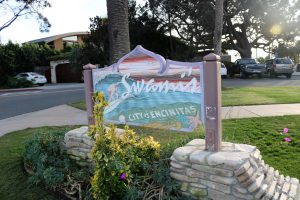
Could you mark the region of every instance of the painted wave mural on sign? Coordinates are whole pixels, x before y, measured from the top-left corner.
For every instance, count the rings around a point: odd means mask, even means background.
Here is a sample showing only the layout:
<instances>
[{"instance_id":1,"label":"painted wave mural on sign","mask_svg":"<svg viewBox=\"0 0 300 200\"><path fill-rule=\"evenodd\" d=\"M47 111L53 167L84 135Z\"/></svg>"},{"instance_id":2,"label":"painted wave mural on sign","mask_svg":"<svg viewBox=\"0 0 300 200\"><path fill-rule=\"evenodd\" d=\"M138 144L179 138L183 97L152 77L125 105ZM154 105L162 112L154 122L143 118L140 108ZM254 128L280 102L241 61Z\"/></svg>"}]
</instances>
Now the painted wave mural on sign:
<instances>
[{"instance_id":1,"label":"painted wave mural on sign","mask_svg":"<svg viewBox=\"0 0 300 200\"><path fill-rule=\"evenodd\" d=\"M144 49L140 45L124 57L117 63L108 68L98 69L93 69L93 76L94 90L104 93L106 99L109 103L104 113L105 121L109 122L157 128L185 131L191 131L201 124L201 118L203 110L201 108L203 100L200 73L202 67L202 63L189 63L172 61L168 60L166 61L160 56Z\"/></svg>"}]
</instances>

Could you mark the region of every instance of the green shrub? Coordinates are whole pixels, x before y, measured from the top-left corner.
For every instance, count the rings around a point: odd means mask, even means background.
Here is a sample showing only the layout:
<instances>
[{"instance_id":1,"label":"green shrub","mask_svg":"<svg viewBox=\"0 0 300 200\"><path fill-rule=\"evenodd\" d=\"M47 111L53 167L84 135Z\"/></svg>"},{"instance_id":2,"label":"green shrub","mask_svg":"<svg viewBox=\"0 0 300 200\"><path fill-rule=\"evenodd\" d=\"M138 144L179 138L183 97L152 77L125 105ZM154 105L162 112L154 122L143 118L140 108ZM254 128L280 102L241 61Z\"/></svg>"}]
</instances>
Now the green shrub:
<instances>
[{"instance_id":1,"label":"green shrub","mask_svg":"<svg viewBox=\"0 0 300 200\"><path fill-rule=\"evenodd\" d=\"M155 161L148 166L145 173L143 175L139 175L135 177L131 184L128 185L127 190L123 198L125 200L147 199L156 200L189 200L191 197L181 195L183 194L180 191L180 184L170 177L170 159L174 150L179 147L184 145L195 138L193 136L178 140L174 139L167 144L162 147L159 160Z\"/></svg>"},{"instance_id":2,"label":"green shrub","mask_svg":"<svg viewBox=\"0 0 300 200\"><path fill-rule=\"evenodd\" d=\"M159 158L159 149L160 145L151 137L142 138L135 134L135 132L131 130L126 126L125 131L122 135L116 135L115 126L111 125L109 129L106 129L103 124L103 113L104 109L107 104L102 93L95 93L94 98L95 103L94 110L96 125L91 127L89 133L96 141L92 153L92 157L95 162L95 172L91 183L94 196L95 199L122 199L126 191L128 185L133 182L133 181L136 176L145 174L146 170L153 162Z\"/></svg>"},{"instance_id":3,"label":"green shrub","mask_svg":"<svg viewBox=\"0 0 300 200\"><path fill-rule=\"evenodd\" d=\"M180 189L180 184L173 180L170 176L170 158L160 158L158 161L154 162L149 166L147 167L146 172L142 175L137 176L133 179L132 183L128 185L126 192L122 199L127 200L145 199L160 200L184 200L190 199L183 196L180 192L179 187Z\"/></svg>"},{"instance_id":4,"label":"green shrub","mask_svg":"<svg viewBox=\"0 0 300 200\"><path fill-rule=\"evenodd\" d=\"M31 176L29 178L29 182L33 185L43 184L47 188L56 191L64 191L73 195L81 190L84 191L89 182L90 172L86 169L82 169L72 160L68 156L61 148L61 143L63 139L64 133L51 132L47 133L38 133L30 140L26 143L24 152L23 157L25 169L29 172L31 172ZM79 194L80 196L83 194Z\"/></svg>"},{"instance_id":5,"label":"green shrub","mask_svg":"<svg viewBox=\"0 0 300 200\"><path fill-rule=\"evenodd\" d=\"M3 77L3 81L2 79L0 87L3 88L21 88L32 87L33 85L33 83L24 78L18 78L12 77L6 76L8 77Z\"/></svg>"}]
</instances>

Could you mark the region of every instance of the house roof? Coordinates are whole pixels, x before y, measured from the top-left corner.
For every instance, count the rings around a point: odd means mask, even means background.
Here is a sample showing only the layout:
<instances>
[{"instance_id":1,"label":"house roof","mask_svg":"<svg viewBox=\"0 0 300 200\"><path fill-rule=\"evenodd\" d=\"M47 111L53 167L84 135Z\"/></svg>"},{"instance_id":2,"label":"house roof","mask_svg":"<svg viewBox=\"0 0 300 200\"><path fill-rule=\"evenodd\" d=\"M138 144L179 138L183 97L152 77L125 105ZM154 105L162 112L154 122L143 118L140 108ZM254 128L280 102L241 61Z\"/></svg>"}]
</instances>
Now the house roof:
<instances>
[{"instance_id":1,"label":"house roof","mask_svg":"<svg viewBox=\"0 0 300 200\"><path fill-rule=\"evenodd\" d=\"M48 43L58 39L72 36L84 35L88 35L90 33L88 32L69 32L71 33L66 33L52 36L38 39L29 41L26 43L43 43L41 42Z\"/></svg>"}]
</instances>

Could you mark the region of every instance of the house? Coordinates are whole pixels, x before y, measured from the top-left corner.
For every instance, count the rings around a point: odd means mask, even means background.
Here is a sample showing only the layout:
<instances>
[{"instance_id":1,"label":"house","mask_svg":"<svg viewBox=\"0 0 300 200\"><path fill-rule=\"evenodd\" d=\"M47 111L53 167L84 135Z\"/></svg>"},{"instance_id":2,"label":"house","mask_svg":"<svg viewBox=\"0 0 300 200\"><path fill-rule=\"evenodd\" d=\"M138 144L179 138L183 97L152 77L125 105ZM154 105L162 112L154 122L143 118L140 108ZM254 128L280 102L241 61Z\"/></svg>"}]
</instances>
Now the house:
<instances>
[{"instance_id":1,"label":"house","mask_svg":"<svg viewBox=\"0 0 300 200\"><path fill-rule=\"evenodd\" d=\"M71 33L66 33L52 36L38 39L26 42L28 43L47 44L52 48L57 50L61 50L65 49L68 45L81 44L83 44L83 38L87 36L90 33L86 32L69 32Z\"/></svg>"},{"instance_id":2,"label":"house","mask_svg":"<svg viewBox=\"0 0 300 200\"><path fill-rule=\"evenodd\" d=\"M82 76L81 72L75 71L71 68L70 61L67 59L60 58L58 59L54 59L50 60L50 66L35 67L35 71L40 73L46 76L48 82L55 83L76 82L81 81L81 76ZM56 50L63 50L68 46L72 46L78 44L83 44L83 38L90 34L87 32L69 32L71 33L66 33L52 36L38 39L29 41L26 43L45 44Z\"/></svg>"}]
</instances>

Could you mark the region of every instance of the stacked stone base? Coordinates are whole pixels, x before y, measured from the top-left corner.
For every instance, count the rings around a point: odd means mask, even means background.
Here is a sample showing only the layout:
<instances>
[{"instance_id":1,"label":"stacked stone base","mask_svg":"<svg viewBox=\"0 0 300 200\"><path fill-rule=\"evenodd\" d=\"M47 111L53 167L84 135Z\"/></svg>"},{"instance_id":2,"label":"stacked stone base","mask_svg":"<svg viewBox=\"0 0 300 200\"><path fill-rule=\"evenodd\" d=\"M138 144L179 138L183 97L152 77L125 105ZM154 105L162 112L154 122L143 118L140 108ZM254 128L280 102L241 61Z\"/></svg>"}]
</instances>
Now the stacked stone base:
<instances>
[{"instance_id":1,"label":"stacked stone base","mask_svg":"<svg viewBox=\"0 0 300 200\"><path fill-rule=\"evenodd\" d=\"M88 135L88 127L86 126L82 126L82 127L75 129L72 130L66 133L64 139L64 145L63 143L64 148L71 159L75 160L78 165L83 166L90 166L92 165L91 154L92 149L95 143ZM116 131L116 135L121 135L125 132L123 131L125 130L117 128ZM109 127L106 127L106 130L109 130Z\"/></svg>"},{"instance_id":2,"label":"stacked stone base","mask_svg":"<svg viewBox=\"0 0 300 200\"><path fill-rule=\"evenodd\" d=\"M264 163L258 149L253 146L242 144L236 144L223 142L221 151L217 152L211 152L205 151L205 141L200 139L195 139L183 147L177 148L174 152L171 158L171 177L177 180L181 183L181 190L183 194L188 196L192 199L233 200L250 200L254 199L275 200L300 200L300 191L299 180L294 178L285 177L272 167Z\"/></svg>"},{"instance_id":3,"label":"stacked stone base","mask_svg":"<svg viewBox=\"0 0 300 200\"><path fill-rule=\"evenodd\" d=\"M66 133L64 139L64 144L67 154L69 154L70 158L74 159L77 163L78 164L82 166L87 166L91 164L91 151L95 143L87 134L88 130L88 126L84 126L76 129L74 129Z\"/></svg>"}]
</instances>

